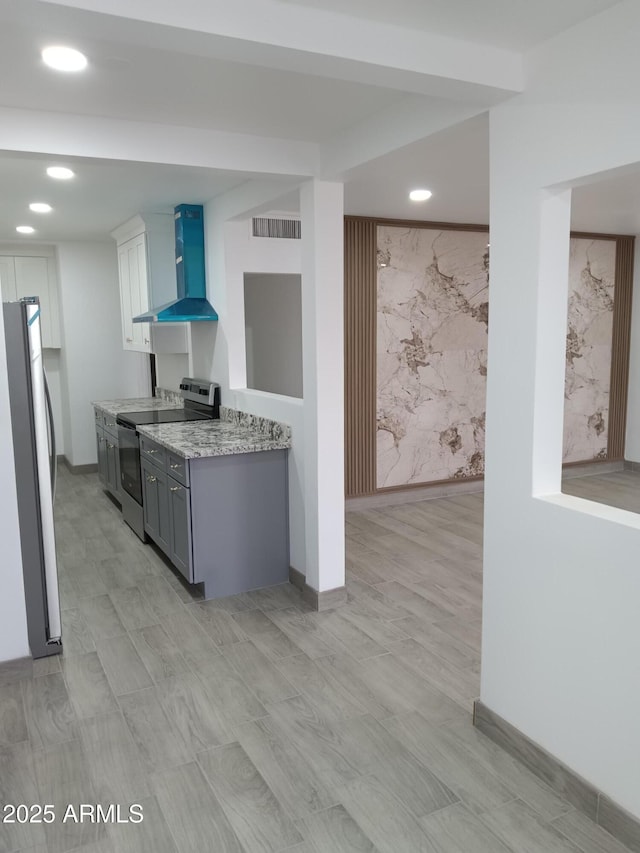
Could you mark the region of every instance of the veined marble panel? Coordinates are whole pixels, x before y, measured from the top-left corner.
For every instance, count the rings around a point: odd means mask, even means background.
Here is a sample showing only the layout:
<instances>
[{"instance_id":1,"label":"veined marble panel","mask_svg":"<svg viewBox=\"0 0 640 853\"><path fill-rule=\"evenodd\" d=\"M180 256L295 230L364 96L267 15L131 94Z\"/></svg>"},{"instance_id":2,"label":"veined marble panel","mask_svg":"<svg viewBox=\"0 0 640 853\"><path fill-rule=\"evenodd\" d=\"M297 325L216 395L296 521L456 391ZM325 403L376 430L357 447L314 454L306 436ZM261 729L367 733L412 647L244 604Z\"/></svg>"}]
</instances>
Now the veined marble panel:
<instances>
[{"instance_id":1,"label":"veined marble panel","mask_svg":"<svg viewBox=\"0 0 640 853\"><path fill-rule=\"evenodd\" d=\"M377 324L377 488L483 475L488 303L488 264L487 235L483 233L388 226L378 227ZM567 462L606 457L608 429L616 247L615 241L572 238L570 253L567 350L563 459Z\"/></svg>"},{"instance_id":2,"label":"veined marble panel","mask_svg":"<svg viewBox=\"0 0 640 853\"><path fill-rule=\"evenodd\" d=\"M563 457L565 462L580 461L596 458L606 458L608 433L610 377L611 366L616 247L615 241L572 238L570 249L567 350L565 385L564 445Z\"/></svg>"},{"instance_id":3,"label":"veined marble panel","mask_svg":"<svg viewBox=\"0 0 640 853\"><path fill-rule=\"evenodd\" d=\"M391 226L378 226L377 329L377 488L481 475L484 470L484 442L488 300L488 254L486 233Z\"/></svg>"}]
</instances>

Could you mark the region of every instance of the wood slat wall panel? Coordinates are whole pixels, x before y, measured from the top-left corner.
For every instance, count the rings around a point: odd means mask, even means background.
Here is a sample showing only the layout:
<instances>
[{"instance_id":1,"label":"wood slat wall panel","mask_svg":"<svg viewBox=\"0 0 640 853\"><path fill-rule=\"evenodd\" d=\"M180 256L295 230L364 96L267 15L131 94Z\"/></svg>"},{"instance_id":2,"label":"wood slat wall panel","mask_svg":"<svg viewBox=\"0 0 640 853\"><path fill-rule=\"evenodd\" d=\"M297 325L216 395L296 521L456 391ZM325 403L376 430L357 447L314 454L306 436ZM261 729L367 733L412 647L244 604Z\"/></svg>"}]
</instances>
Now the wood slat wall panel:
<instances>
[{"instance_id":1,"label":"wood slat wall panel","mask_svg":"<svg viewBox=\"0 0 640 853\"><path fill-rule=\"evenodd\" d=\"M345 362L345 495L349 497L372 494L376 491L376 316L377 296L376 273L376 223L371 220L346 219L344 248L345 266L344 284L345 294L344 314Z\"/></svg>"},{"instance_id":2,"label":"wood slat wall panel","mask_svg":"<svg viewBox=\"0 0 640 853\"><path fill-rule=\"evenodd\" d=\"M618 237L616 241L616 260L611 372L607 456L609 460L621 459L624 455L628 392L632 297L635 241L634 237Z\"/></svg>"}]
</instances>

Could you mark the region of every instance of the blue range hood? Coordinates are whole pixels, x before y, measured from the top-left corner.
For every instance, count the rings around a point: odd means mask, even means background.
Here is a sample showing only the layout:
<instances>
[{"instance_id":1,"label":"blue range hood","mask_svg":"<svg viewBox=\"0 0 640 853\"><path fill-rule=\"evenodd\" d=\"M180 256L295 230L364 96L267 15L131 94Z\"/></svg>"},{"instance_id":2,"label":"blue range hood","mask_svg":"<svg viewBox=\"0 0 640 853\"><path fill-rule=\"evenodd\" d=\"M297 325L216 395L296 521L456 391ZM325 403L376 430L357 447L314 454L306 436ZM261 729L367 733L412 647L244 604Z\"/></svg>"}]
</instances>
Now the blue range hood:
<instances>
[{"instance_id":1,"label":"blue range hood","mask_svg":"<svg viewBox=\"0 0 640 853\"><path fill-rule=\"evenodd\" d=\"M205 276L203 206L183 204L174 208L175 220L177 300L155 307L144 313L133 318L134 323L151 322L173 322L214 321L218 320L218 314L206 298L206 281Z\"/></svg>"}]
</instances>

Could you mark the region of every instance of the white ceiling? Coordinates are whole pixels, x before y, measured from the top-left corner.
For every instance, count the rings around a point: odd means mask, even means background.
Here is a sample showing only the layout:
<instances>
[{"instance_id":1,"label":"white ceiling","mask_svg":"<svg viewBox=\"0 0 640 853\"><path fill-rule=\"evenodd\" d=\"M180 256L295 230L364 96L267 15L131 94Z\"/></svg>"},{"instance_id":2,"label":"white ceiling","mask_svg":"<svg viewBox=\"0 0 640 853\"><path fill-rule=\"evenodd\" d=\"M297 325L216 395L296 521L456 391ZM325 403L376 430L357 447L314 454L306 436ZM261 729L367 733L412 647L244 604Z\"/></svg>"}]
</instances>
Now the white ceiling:
<instances>
[{"instance_id":1,"label":"white ceiling","mask_svg":"<svg viewBox=\"0 0 640 853\"><path fill-rule=\"evenodd\" d=\"M478 43L520 51L526 50L562 31L616 4L620 0L392 0L291 0L281 0L294 6L314 7L356 17L360 17Z\"/></svg>"},{"instance_id":2,"label":"white ceiling","mask_svg":"<svg viewBox=\"0 0 640 853\"><path fill-rule=\"evenodd\" d=\"M640 235L640 162L636 167L624 170L624 174L613 174L601 180L572 189L572 229L579 231L588 231L628 235Z\"/></svg>"},{"instance_id":3,"label":"white ceiling","mask_svg":"<svg viewBox=\"0 0 640 853\"><path fill-rule=\"evenodd\" d=\"M345 211L352 215L367 215L392 218L480 224L488 224L489 208L489 138L488 115L485 113L350 171L345 189ZM410 202L408 192L415 188L428 188L434 194L426 203Z\"/></svg>"},{"instance_id":4,"label":"white ceiling","mask_svg":"<svg viewBox=\"0 0 640 853\"><path fill-rule=\"evenodd\" d=\"M213 170L118 161L104 161L79 158L58 158L41 155L12 154L5 152L0 158L0 186L2 190L2 203L0 207L0 241L20 241L107 240L111 230L138 212L169 212L179 203L203 203L253 177L245 173L222 172ZM48 165L67 165L77 174L71 181L60 181L46 177L45 170ZM54 209L50 214L36 214L29 211L28 204L37 201L50 203ZM37 229L37 233L27 236L16 234L15 226L26 223Z\"/></svg>"},{"instance_id":5,"label":"white ceiling","mask_svg":"<svg viewBox=\"0 0 640 853\"><path fill-rule=\"evenodd\" d=\"M113 118L214 129L281 138L321 142L343 131L346 127L377 112L403 97L403 93L375 86L234 62L189 52L149 46L154 39L145 39L145 25L116 18L22 0L11 3L0 28L0 105ZM90 58L87 71L75 76L53 72L42 63L39 53L44 46L58 41L78 47ZM165 38L155 40L166 44L169 28L149 26L150 34L161 30Z\"/></svg>"},{"instance_id":6,"label":"white ceiling","mask_svg":"<svg viewBox=\"0 0 640 853\"><path fill-rule=\"evenodd\" d=\"M193 53L167 49L169 28L25 0L0 0L0 106L89 114L184 126L212 128L322 142L368 116L387 116L386 108L404 96L401 91L230 61L205 55L208 42L192 32ZM53 161L45 155L0 153L0 241L32 240L108 239L109 231L138 211L170 210L177 202L204 202L253 177L250 173L115 161L66 158L78 176L70 183L53 182L44 175L44 168ZM489 217L489 125L486 113L351 170L345 180L345 210L348 214L487 224ZM274 0L282 4L314 6L502 46L527 46L615 3L610 0L543 0L533 3L522 0L394 0ZM624 176L574 191L573 228L618 233L640 233L640 214L636 214L636 199L640 197L640 176ZM54 40L75 44L90 54L90 73L73 77L53 73L40 64L39 49ZM408 201L410 188L427 186L434 195L425 205ZM56 210L42 217L27 211L31 201L48 201ZM22 238L14 231L17 224L32 224L38 233Z\"/></svg>"},{"instance_id":7,"label":"white ceiling","mask_svg":"<svg viewBox=\"0 0 640 853\"><path fill-rule=\"evenodd\" d=\"M489 223L489 127L488 114L484 113L416 143L352 170L345 185L345 210L348 214L428 221L485 224ZM640 234L640 162L637 167L603 176L594 176L592 181L573 189L571 224L572 230L619 234ZM432 198L423 203L411 202L407 196L411 188L426 187L433 192Z\"/></svg>"},{"instance_id":8,"label":"white ceiling","mask_svg":"<svg viewBox=\"0 0 640 853\"><path fill-rule=\"evenodd\" d=\"M5 152L0 157L0 185L3 199L0 208L0 241L21 241L108 240L110 231L137 212L168 212L179 202L203 203L255 177L265 181L265 176L198 168L80 158L63 158ZM478 224L489 223L489 131L487 114L483 114L355 169L347 175L345 186L345 214L375 217ZM624 234L640 234L640 167L573 189L571 226L574 230ZM77 174L70 182L52 180L45 175L46 166L56 164L69 165ZM432 189L433 197L423 204L408 200L408 190L420 186ZM297 193L291 193L272 203L275 209L296 211L298 204ZM54 207L52 214L40 215L28 211L29 202L46 201ZM17 224L31 224L38 232L27 237L14 232ZM274 179L274 196L283 185Z\"/></svg>"}]
</instances>

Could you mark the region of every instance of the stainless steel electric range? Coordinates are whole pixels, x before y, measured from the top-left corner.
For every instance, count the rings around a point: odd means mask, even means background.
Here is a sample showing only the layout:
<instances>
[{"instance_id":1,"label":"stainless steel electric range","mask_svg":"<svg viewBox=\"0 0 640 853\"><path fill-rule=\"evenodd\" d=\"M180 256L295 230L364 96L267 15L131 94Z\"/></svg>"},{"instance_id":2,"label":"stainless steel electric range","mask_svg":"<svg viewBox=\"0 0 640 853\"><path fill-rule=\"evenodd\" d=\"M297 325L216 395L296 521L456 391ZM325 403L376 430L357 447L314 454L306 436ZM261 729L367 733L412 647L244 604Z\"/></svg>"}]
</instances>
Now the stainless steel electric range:
<instances>
[{"instance_id":1,"label":"stainless steel electric range","mask_svg":"<svg viewBox=\"0 0 640 853\"><path fill-rule=\"evenodd\" d=\"M122 508L123 518L140 538L145 542L142 480L139 436L137 428L142 425L213 419L219 418L220 398L220 386L216 383L186 377L181 381L180 389L184 404L182 408L123 413L117 417L122 494Z\"/></svg>"}]
</instances>

